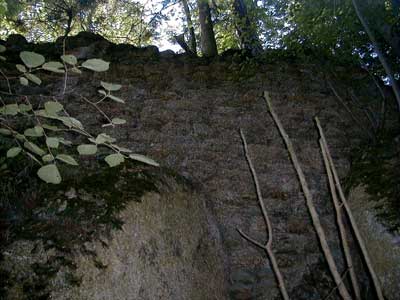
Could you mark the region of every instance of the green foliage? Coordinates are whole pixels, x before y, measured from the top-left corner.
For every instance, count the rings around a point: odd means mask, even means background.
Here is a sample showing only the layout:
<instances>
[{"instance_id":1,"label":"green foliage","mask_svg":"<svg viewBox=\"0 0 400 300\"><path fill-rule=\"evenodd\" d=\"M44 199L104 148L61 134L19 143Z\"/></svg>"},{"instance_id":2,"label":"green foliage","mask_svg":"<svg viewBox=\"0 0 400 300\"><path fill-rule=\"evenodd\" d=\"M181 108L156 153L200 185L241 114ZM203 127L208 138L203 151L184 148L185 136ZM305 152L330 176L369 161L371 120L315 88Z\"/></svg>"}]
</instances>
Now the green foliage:
<instances>
[{"instance_id":1,"label":"green foliage","mask_svg":"<svg viewBox=\"0 0 400 300\"><path fill-rule=\"evenodd\" d=\"M379 219L393 232L400 232L400 204L399 200L400 190L400 152L399 130L381 132L376 142L372 144L361 145L354 155L353 163L351 169L350 174L347 179L347 188L349 189L354 186L360 185L364 185L368 194L371 195L371 200L376 201Z\"/></svg>"},{"instance_id":2,"label":"green foliage","mask_svg":"<svg viewBox=\"0 0 400 300\"><path fill-rule=\"evenodd\" d=\"M0 97L3 104L0 108L0 134L2 139L8 139L12 146L7 149L4 157L0 157L1 169L5 170L11 160L16 159L22 155L38 164L39 168L37 172L38 177L47 183L59 184L62 180L59 168L60 163L78 167L78 162L73 156L77 154L81 156L89 156L97 154L100 148L108 149L109 154L103 159L111 167L118 166L128 158L155 166L159 164L151 159L139 154L132 154L132 150L116 145L116 139L105 133L100 133L95 137L85 130L84 126L80 121L69 114L62 103L63 98L53 96L51 101L42 102L38 105L32 105L28 96L21 100L14 95L10 86L7 100ZM46 62L43 56L33 52L24 51L19 54L23 64L17 64L16 69L20 72L19 81L22 85L27 85L31 82L39 86L43 82L40 78L42 72L50 72L67 76L68 72L75 72L83 68L96 72L106 72L109 68L109 63L100 59L90 59L85 61L79 66L77 58L71 55L63 55L60 61L54 61ZM110 126L114 127L127 123L124 119L116 117L110 119L99 106L106 98L119 103L125 103L123 99L111 94L121 89L122 85L100 81L101 86L105 89L98 92L104 96L99 100L94 102L82 97L84 101L95 107L109 122L101 126L105 127ZM65 138L67 134L72 132L86 139L86 143L79 142L75 152L71 147L76 141L70 142ZM0 47L0 51L4 52L4 49ZM27 123L22 120L31 120Z\"/></svg>"}]
</instances>

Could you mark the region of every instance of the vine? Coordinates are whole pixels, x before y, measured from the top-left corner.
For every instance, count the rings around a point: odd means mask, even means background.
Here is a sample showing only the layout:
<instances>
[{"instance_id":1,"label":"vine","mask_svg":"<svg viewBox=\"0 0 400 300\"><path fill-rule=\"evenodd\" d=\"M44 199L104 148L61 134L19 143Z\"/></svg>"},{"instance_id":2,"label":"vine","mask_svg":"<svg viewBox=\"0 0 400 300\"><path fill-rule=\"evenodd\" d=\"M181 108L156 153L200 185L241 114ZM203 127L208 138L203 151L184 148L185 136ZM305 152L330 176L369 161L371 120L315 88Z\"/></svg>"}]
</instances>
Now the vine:
<instances>
[{"instance_id":1,"label":"vine","mask_svg":"<svg viewBox=\"0 0 400 300\"><path fill-rule=\"evenodd\" d=\"M0 73L7 82L7 92L2 93L8 96L6 101L0 95L0 135L11 141L12 147L8 148L4 157L0 157L1 170L7 169L7 162L21 155L25 156L39 165L37 172L38 177L47 183L58 184L63 180L57 165L61 163L73 166L80 165L70 149L74 144L65 137L67 133L73 132L85 138L86 142L76 146L77 156L88 156L97 154L100 147L108 149L109 154L104 157L105 162L111 167L118 166L127 159L131 159L155 166L160 165L152 159L116 144L116 139L105 133L101 133L95 136L88 132L80 121L69 114L62 103L62 97L53 96L51 101L47 101L34 107L28 96L19 97L12 91L10 80L17 79L21 85L26 86L30 84L41 85L40 71L50 72L64 75L64 96L67 86L68 72L81 74L83 69L98 72L106 72L109 68L109 62L97 58L86 60L80 64L74 55L64 55L60 57L61 61L46 61L44 56L34 52L22 51L19 56L23 64L14 65L19 72L18 78L9 78L0 68ZM114 94L123 87L119 84L100 81L101 88L98 92L101 96L98 100L89 100L81 95L80 99L94 107L108 122L101 127L114 127L127 123L123 118L108 116L100 106L104 101L112 101L122 105L126 102ZM15 125L24 117L32 121L28 127L25 123L22 129L17 130ZM6 57L2 55L8 50L0 44L0 61L6 61Z\"/></svg>"}]
</instances>

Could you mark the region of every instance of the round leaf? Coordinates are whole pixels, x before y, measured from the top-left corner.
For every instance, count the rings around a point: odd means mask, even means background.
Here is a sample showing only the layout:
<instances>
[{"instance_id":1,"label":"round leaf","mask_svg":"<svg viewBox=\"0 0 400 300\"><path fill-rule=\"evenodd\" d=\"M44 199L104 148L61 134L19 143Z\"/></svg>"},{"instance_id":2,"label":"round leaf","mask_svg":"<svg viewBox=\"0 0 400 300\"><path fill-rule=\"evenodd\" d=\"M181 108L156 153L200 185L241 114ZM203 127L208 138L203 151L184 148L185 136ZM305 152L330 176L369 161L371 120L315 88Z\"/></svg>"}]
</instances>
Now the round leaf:
<instances>
[{"instance_id":1,"label":"round leaf","mask_svg":"<svg viewBox=\"0 0 400 300\"><path fill-rule=\"evenodd\" d=\"M17 156L22 150L22 148L18 147L12 147L14 148L10 148L7 152L6 156L8 157L6 158L11 158Z\"/></svg>"},{"instance_id":2,"label":"round leaf","mask_svg":"<svg viewBox=\"0 0 400 300\"><path fill-rule=\"evenodd\" d=\"M4 45L0 45L0 53L2 53L6 51L6 47Z\"/></svg>"},{"instance_id":3,"label":"round leaf","mask_svg":"<svg viewBox=\"0 0 400 300\"><path fill-rule=\"evenodd\" d=\"M40 126L36 126L33 128L29 128L24 131L24 135L26 136L33 137L39 137L43 136L43 132L44 132L43 128Z\"/></svg>"},{"instance_id":4,"label":"round leaf","mask_svg":"<svg viewBox=\"0 0 400 300\"><path fill-rule=\"evenodd\" d=\"M72 65L76 65L77 63L77 58L73 55L62 55L61 58L65 63Z\"/></svg>"},{"instance_id":5,"label":"round leaf","mask_svg":"<svg viewBox=\"0 0 400 300\"><path fill-rule=\"evenodd\" d=\"M40 78L35 75L30 73L26 73L25 75L27 79L28 79L38 85L40 85L42 81L41 80Z\"/></svg>"},{"instance_id":6,"label":"round leaf","mask_svg":"<svg viewBox=\"0 0 400 300\"><path fill-rule=\"evenodd\" d=\"M74 68L71 68L71 71L74 73L78 74L82 74L82 71L76 67L72 67Z\"/></svg>"},{"instance_id":7,"label":"round leaf","mask_svg":"<svg viewBox=\"0 0 400 300\"><path fill-rule=\"evenodd\" d=\"M58 112L63 110L63 105L61 103L53 101L49 101L45 103L44 106L47 113L53 115L58 113Z\"/></svg>"},{"instance_id":8,"label":"round leaf","mask_svg":"<svg viewBox=\"0 0 400 300\"><path fill-rule=\"evenodd\" d=\"M31 110L32 110L32 105L30 104L19 104L19 107L18 105L20 112L27 112Z\"/></svg>"},{"instance_id":9,"label":"round leaf","mask_svg":"<svg viewBox=\"0 0 400 300\"><path fill-rule=\"evenodd\" d=\"M105 157L105 160L110 167L113 167L117 166L123 162L124 162L124 157L123 155L119 153L114 153L116 154L111 154Z\"/></svg>"},{"instance_id":10,"label":"round leaf","mask_svg":"<svg viewBox=\"0 0 400 300\"><path fill-rule=\"evenodd\" d=\"M48 147L53 148L58 148L59 146L59 139L55 137L47 137L46 139L46 143Z\"/></svg>"},{"instance_id":11,"label":"round leaf","mask_svg":"<svg viewBox=\"0 0 400 300\"><path fill-rule=\"evenodd\" d=\"M109 91L117 91L121 89L122 85L118 84L114 84L106 82L101 81L100 83L103 88Z\"/></svg>"},{"instance_id":12,"label":"round leaf","mask_svg":"<svg viewBox=\"0 0 400 300\"><path fill-rule=\"evenodd\" d=\"M140 154L130 154L129 156L131 159L139 161L150 165L158 167L160 165L157 162L152 159Z\"/></svg>"},{"instance_id":13,"label":"round leaf","mask_svg":"<svg viewBox=\"0 0 400 300\"><path fill-rule=\"evenodd\" d=\"M5 135L11 135L12 134L11 130L3 128L0 128L0 134Z\"/></svg>"},{"instance_id":14,"label":"round leaf","mask_svg":"<svg viewBox=\"0 0 400 300\"><path fill-rule=\"evenodd\" d=\"M42 157L43 162L48 163L54 161L54 156L51 154L47 154L43 156Z\"/></svg>"},{"instance_id":15,"label":"round leaf","mask_svg":"<svg viewBox=\"0 0 400 300\"><path fill-rule=\"evenodd\" d=\"M48 62L44 64L43 64L42 68L45 70L57 73L65 73L64 66L62 63L54 61L50 61L52 62Z\"/></svg>"},{"instance_id":16,"label":"round leaf","mask_svg":"<svg viewBox=\"0 0 400 300\"><path fill-rule=\"evenodd\" d=\"M108 142L108 143L112 143L116 141L116 139L104 133L99 134L96 138L95 143L98 144L102 144Z\"/></svg>"},{"instance_id":17,"label":"round leaf","mask_svg":"<svg viewBox=\"0 0 400 300\"><path fill-rule=\"evenodd\" d=\"M29 81L24 77L20 77L19 80L22 85L27 86L29 85Z\"/></svg>"},{"instance_id":18,"label":"round leaf","mask_svg":"<svg viewBox=\"0 0 400 300\"><path fill-rule=\"evenodd\" d=\"M82 63L82 67L96 72L100 72L107 71L109 68L109 62L105 62L104 60L100 59L89 59Z\"/></svg>"},{"instance_id":19,"label":"round leaf","mask_svg":"<svg viewBox=\"0 0 400 300\"><path fill-rule=\"evenodd\" d=\"M116 125L121 125L126 123L126 120L119 118L113 118L112 121L113 124Z\"/></svg>"},{"instance_id":20,"label":"round leaf","mask_svg":"<svg viewBox=\"0 0 400 300\"><path fill-rule=\"evenodd\" d=\"M40 156L42 156L47 153L46 152L35 144L31 142L27 141L24 143L24 147L34 153Z\"/></svg>"},{"instance_id":21,"label":"round leaf","mask_svg":"<svg viewBox=\"0 0 400 300\"><path fill-rule=\"evenodd\" d=\"M23 50L20 54L20 57L24 64L29 68L33 68L41 66L45 61L45 58L41 55L34 52L24 51Z\"/></svg>"},{"instance_id":22,"label":"round leaf","mask_svg":"<svg viewBox=\"0 0 400 300\"><path fill-rule=\"evenodd\" d=\"M82 123L78 120L72 117L59 117L58 120L62 121L65 126L71 128L73 128L74 127L79 129L82 130L84 129Z\"/></svg>"},{"instance_id":23,"label":"round leaf","mask_svg":"<svg viewBox=\"0 0 400 300\"><path fill-rule=\"evenodd\" d=\"M61 182L61 176L57 167L55 164L50 164L42 167L38 170L37 174L39 177L41 179L47 183L58 184Z\"/></svg>"},{"instance_id":24,"label":"round leaf","mask_svg":"<svg viewBox=\"0 0 400 300\"><path fill-rule=\"evenodd\" d=\"M26 67L25 66L20 64L16 64L16 68L19 69L17 70L23 73L27 72Z\"/></svg>"},{"instance_id":25,"label":"round leaf","mask_svg":"<svg viewBox=\"0 0 400 300\"><path fill-rule=\"evenodd\" d=\"M6 115L10 115L14 116L18 114L19 110L19 108L17 104L9 104L4 106L4 112L2 112Z\"/></svg>"},{"instance_id":26,"label":"round leaf","mask_svg":"<svg viewBox=\"0 0 400 300\"><path fill-rule=\"evenodd\" d=\"M60 154L56 156L56 160L57 159L61 161L70 165L72 165L77 166L78 164L74 158L72 156L63 154Z\"/></svg>"},{"instance_id":27,"label":"round leaf","mask_svg":"<svg viewBox=\"0 0 400 300\"><path fill-rule=\"evenodd\" d=\"M97 150L97 146L92 144L82 144L77 147L77 150L80 155L92 155L96 154Z\"/></svg>"}]
</instances>

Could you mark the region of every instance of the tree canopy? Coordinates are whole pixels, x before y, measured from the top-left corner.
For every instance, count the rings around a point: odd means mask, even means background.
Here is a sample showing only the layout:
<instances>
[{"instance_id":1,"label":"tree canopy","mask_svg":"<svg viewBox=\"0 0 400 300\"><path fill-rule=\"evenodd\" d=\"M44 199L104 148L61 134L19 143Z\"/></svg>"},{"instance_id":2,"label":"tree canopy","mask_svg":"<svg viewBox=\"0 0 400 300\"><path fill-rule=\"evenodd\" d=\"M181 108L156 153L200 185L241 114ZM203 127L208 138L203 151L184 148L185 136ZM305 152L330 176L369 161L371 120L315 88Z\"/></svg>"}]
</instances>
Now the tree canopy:
<instances>
[{"instance_id":1,"label":"tree canopy","mask_svg":"<svg viewBox=\"0 0 400 300\"><path fill-rule=\"evenodd\" d=\"M5 39L9 34L16 33L22 34L32 41L51 41L60 36L75 34L81 31L87 31L100 34L112 42L145 46L150 44L163 45L167 43L178 43L187 52L212 56L229 49L242 49L256 55L267 49L278 49L293 56L313 56L322 60L336 60L343 63L359 63L385 78L386 74L378 60L376 49L378 47L394 69L394 73L397 79L400 53L400 24L399 20L400 0L257 0L61 0L0 0L0 38ZM375 37L377 45L373 45L354 8L356 4Z\"/></svg>"}]
</instances>

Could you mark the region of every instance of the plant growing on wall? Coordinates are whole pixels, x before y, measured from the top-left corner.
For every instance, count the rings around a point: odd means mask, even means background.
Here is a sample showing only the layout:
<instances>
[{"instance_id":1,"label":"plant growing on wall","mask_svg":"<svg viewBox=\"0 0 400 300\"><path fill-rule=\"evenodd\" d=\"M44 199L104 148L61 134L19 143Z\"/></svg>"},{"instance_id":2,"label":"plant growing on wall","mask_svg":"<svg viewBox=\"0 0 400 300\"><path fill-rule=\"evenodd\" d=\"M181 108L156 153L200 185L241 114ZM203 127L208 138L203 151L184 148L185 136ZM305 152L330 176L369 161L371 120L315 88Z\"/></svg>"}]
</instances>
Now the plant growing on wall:
<instances>
[{"instance_id":1,"label":"plant growing on wall","mask_svg":"<svg viewBox=\"0 0 400 300\"><path fill-rule=\"evenodd\" d=\"M1 169L7 168L7 162L21 155L37 163L38 167L37 174L39 178L48 183L59 184L62 180L58 164L65 164L73 166L79 166L76 156L83 156L96 155L101 147L109 150L104 160L111 167L118 166L127 159L133 159L154 166L158 166L157 162L141 154L136 154L131 150L118 145L115 138L105 133L93 135L87 131L81 121L68 113L62 102L62 97L52 96L50 100L34 104L28 96L20 97L12 92L10 80L2 70L0 71L7 83L8 91L3 93L6 97L0 97L1 104L0 109L0 132L1 138L10 139L12 146L5 153L6 157L0 157ZM23 64L16 64L16 68L19 72L18 80L20 84L26 86L30 84L41 85L43 81L40 77L41 72L45 71L64 75L64 81L63 96L66 92L68 72L81 74L84 69L96 72L106 72L109 68L109 63L101 59L88 59L80 64L74 55L62 55L59 61L46 61L44 56L34 52L24 51L20 53L20 58ZM100 81L101 88L98 92L101 98L97 100L90 100L80 95L81 100L93 106L107 121L102 127L116 127L123 124L127 121L119 117L110 117L100 107L101 103L109 100L122 105L126 102L115 94L123 87L119 84ZM75 143L66 138L66 134L73 132L86 139L85 143L79 143L76 147L76 153L73 149ZM0 44L0 54L5 54L6 48ZM18 123L24 124L22 129L15 129ZM7 57L0 55L0 60L5 61Z\"/></svg>"}]
</instances>

